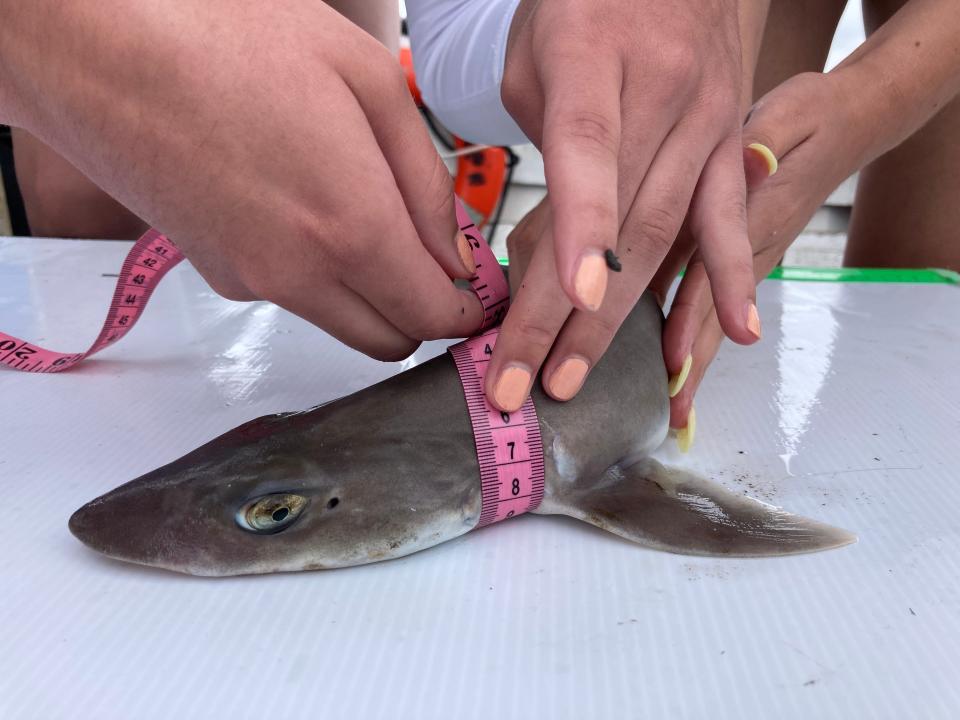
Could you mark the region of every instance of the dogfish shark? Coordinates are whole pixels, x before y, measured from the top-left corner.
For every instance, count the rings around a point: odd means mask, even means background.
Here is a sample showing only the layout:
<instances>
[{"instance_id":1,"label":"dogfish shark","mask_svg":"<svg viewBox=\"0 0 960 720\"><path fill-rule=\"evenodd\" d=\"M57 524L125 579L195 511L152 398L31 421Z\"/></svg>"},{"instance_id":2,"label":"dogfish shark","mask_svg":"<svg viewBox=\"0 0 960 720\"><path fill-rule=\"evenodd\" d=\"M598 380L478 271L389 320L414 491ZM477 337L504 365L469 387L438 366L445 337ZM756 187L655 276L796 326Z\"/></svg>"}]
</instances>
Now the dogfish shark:
<instances>
[{"instance_id":1,"label":"dogfish shark","mask_svg":"<svg viewBox=\"0 0 960 720\"><path fill-rule=\"evenodd\" d=\"M358 392L312 409L261 417L233 429L175 461L115 489L83 506L68 520L71 532L89 547L111 558L195 575L218 576L339 568L402 557L462 535L478 526L482 503L478 461L464 393L453 359L447 353ZM755 557L797 554L839 547L855 541L854 535L736 493L680 469L665 467L648 455L667 438L669 409L667 383L660 343L663 315L648 292L638 303L574 400L561 403L548 398L535 383L533 394L543 444L545 471L544 498L534 513L568 515L648 548L692 555Z\"/></svg>"}]
</instances>

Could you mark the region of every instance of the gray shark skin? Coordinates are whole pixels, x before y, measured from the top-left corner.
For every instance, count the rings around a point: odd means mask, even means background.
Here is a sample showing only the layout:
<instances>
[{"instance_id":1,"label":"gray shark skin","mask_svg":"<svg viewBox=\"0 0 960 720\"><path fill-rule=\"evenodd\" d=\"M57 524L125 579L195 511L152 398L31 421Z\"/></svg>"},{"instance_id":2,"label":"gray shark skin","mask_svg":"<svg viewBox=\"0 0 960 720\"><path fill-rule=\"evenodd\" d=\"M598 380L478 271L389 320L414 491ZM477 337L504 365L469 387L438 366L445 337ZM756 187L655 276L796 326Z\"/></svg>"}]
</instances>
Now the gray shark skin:
<instances>
[{"instance_id":1,"label":"gray shark skin","mask_svg":"<svg viewBox=\"0 0 960 720\"><path fill-rule=\"evenodd\" d=\"M340 568L408 555L471 531L477 524L481 509L479 470L465 397L452 359L448 353L352 395L313 409L258 418L222 435L185 456L93 500L71 516L68 527L86 545L111 558L197 575L216 576ZM545 452L545 497L536 513L568 515L649 547L688 555L771 556L809 552L847 545L856 538L841 530L796 516L677 470L665 468L646 456L666 438L669 408L660 341L662 313L648 293L640 300L576 399L561 404L546 397L535 383L534 395Z\"/></svg>"}]
</instances>

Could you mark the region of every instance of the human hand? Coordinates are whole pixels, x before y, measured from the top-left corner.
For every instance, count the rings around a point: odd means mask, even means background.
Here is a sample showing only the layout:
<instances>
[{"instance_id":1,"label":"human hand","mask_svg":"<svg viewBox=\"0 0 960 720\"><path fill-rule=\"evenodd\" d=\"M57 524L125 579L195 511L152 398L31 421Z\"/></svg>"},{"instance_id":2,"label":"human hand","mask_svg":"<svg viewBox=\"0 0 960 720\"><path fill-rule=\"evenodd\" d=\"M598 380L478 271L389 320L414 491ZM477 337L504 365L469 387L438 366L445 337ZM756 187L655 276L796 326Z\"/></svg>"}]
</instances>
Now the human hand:
<instances>
[{"instance_id":1,"label":"human hand","mask_svg":"<svg viewBox=\"0 0 960 720\"><path fill-rule=\"evenodd\" d=\"M758 283L767 276L816 211L834 189L861 166L872 153L869 136L855 103L849 102L850 93L834 75L807 73L790 78L756 103L743 130L744 144L761 143L771 149L780 164L770 178L761 158L748 152L747 173L750 189L747 206L755 278ZM678 440L682 450L689 448L695 427L694 396L724 337L710 291L709 280L702 258L694 252L690 239L677 245L650 287L665 295L679 268L686 264L686 270L667 317L663 338L664 359L671 376L671 427L683 431Z\"/></svg>"},{"instance_id":2,"label":"human hand","mask_svg":"<svg viewBox=\"0 0 960 720\"><path fill-rule=\"evenodd\" d=\"M744 207L745 194L740 135L740 53L736 0L710 2L634 0L540 3L522 0L513 21L502 87L503 102L527 135L542 149L550 197L536 245L492 357L485 390L493 405L508 412L520 406L542 364L546 392L560 401L572 398L669 251L689 210L689 224L710 275L723 330L738 343L752 343L759 337ZM617 251L622 271L608 274L607 251Z\"/></svg>"},{"instance_id":3,"label":"human hand","mask_svg":"<svg viewBox=\"0 0 960 720\"><path fill-rule=\"evenodd\" d=\"M105 0L90 7L40 0L13 13L16 21L32 16L7 37L0 64L10 63L20 99L16 120L54 147L114 197L174 240L217 292L235 300L268 299L307 319L353 347L382 360L406 357L422 339L469 336L481 325L482 309L474 293L454 288L451 277L467 278L475 270L467 242L457 231L451 178L432 144L411 99L399 63L383 46L323 3L312 0L281 0L268 6L254 0L195 0L156 4ZM57 46L32 35L41 32L66 39L60 58Z\"/></svg>"}]
</instances>

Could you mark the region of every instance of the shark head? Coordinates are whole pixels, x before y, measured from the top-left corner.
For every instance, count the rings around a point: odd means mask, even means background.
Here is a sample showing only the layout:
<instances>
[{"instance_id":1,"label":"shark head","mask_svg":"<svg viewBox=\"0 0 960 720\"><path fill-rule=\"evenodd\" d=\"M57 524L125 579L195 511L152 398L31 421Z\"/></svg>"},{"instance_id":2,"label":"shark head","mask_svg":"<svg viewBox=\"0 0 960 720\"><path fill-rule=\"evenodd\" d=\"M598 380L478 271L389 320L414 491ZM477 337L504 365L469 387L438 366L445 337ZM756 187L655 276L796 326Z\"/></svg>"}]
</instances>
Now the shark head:
<instances>
[{"instance_id":1,"label":"shark head","mask_svg":"<svg viewBox=\"0 0 960 720\"><path fill-rule=\"evenodd\" d=\"M479 509L475 491L451 499L449 482L439 494L428 473L420 473L416 483L408 484L398 477L398 448L386 438L373 447L334 433L329 441L316 441L317 429L307 414L294 413L257 419L212 441L176 461L121 486L81 507L69 520L70 531L88 547L116 559L197 575L217 576L320 569L349 566L408 554L469 530L475 524Z\"/></svg>"}]
</instances>

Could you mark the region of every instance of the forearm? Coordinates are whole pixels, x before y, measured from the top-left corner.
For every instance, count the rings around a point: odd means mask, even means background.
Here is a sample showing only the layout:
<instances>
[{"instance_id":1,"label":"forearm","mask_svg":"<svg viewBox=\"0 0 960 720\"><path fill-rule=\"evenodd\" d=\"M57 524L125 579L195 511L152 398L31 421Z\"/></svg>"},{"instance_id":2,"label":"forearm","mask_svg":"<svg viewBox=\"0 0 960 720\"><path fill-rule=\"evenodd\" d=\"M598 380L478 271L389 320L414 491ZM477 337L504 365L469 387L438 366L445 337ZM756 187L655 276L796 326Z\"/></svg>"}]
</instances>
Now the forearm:
<instances>
[{"instance_id":1,"label":"forearm","mask_svg":"<svg viewBox=\"0 0 960 720\"><path fill-rule=\"evenodd\" d=\"M847 97L855 100L857 107L850 108L870 127L871 141L864 149L864 164L897 146L921 127L948 102L960 93L960 15L957 0L912 0L831 73L847 91Z\"/></svg>"},{"instance_id":2,"label":"forearm","mask_svg":"<svg viewBox=\"0 0 960 720\"><path fill-rule=\"evenodd\" d=\"M111 0L89 4L75 1L33 0L29 3L21 3L16 0L0 0L0 14L5 20L0 26L0 44L1 96L4 118L39 134L47 127L60 126L75 112L98 106L124 84L139 85L143 78L143 63L136 63L136 56L143 48L151 48L164 39L156 35L157 25L146 21L149 10L136 3ZM154 15L162 12L154 6Z\"/></svg>"},{"instance_id":3,"label":"forearm","mask_svg":"<svg viewBox=\"0 0 960 720\"><path fill-rule=\"evenodd\" d=\"M0 123L10 125L21 125L25 107L28 103L25 96L24 83L19 81L27 80L22 71L24 48L28 43L28 39L34 34L33 29L41 20L44 13L40 3L21 3L16 0L0 0L0 15L4 19L0 26Z\"/></svg>"},{"instance_id":4,"label":"forearm","mask_svg":"<svg viewBox=\"0 0 960 720\"><path fill-rule=\"evenodd\" d=\"M28 117L36 114L36 106L39 93L53 89L40 79L42 75L56 76L66 50L62 43L41 42L40 31L50 13L49 3L42 0L29 3L22 3L15 0L0 0L0 17L4 18L0 26L0 123L24 127Z\"/></svg>"},{"instance_id":5,"label":"forearm","mask_svg":"<svg viewBox=\"0 0 960 720\"><path fill-rule=\"evenodd\" d=\"M175 156L191 156L190 138L223 124L223 114L208 98L237 83L233 74L259 50L247 33L237 32L234 21L255 12L254 2L207 2L145 3L128 0L99 0L95 2L36 0L19 5L15 0L0 0L0 13L4 18L0 35L4 112L10 123L30 131L107 191L146 218L154 203L165 203L177 191L159 178L176 177ZM152 141L165 136L168 152L161 156L151 153ZM209 45L217 45L219 62L210 62ZM178 131L189 126L191 134ZM136 197L138 207L128 203Z\"/></svg>"}]
</instances>

